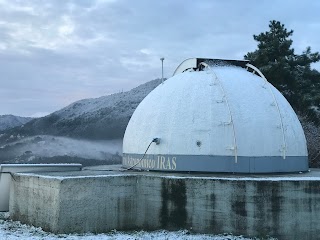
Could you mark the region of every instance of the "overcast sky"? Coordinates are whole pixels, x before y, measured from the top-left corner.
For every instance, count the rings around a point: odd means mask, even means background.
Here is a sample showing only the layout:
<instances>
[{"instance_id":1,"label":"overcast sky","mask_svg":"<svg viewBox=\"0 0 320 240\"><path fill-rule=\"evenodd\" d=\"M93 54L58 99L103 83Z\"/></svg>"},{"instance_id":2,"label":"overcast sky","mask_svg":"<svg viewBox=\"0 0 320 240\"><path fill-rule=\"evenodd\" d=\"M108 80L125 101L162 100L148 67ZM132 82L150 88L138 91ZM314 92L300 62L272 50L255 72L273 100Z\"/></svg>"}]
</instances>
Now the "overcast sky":
<instances>
[{"instance_id":1,"label":"overcast sky","mask_svg":"<svg viewBox=\"0 0 320 240\"><path fill-rule=\"evenodd\" d=\"M320 1L308 0L268 0L264 1L248 0L196 0L69 0L0 0L0 115L9 114L24 116L41 116L57 110L77 100L101 96L128 90L150 80L161 77L161 64L160 57L164 57L164 75L169 78L175 69L184 59L192 57L201 57L235 59L242 59L247 52L255 50L257 45L252 36L268 29L269 20L280 20L289 30L294 29L293 42L296 53L301 53L307 46L311 46L312 51L320 51ZM318 65L314 66L319 70Z\"/></svg>"}]
</instances>

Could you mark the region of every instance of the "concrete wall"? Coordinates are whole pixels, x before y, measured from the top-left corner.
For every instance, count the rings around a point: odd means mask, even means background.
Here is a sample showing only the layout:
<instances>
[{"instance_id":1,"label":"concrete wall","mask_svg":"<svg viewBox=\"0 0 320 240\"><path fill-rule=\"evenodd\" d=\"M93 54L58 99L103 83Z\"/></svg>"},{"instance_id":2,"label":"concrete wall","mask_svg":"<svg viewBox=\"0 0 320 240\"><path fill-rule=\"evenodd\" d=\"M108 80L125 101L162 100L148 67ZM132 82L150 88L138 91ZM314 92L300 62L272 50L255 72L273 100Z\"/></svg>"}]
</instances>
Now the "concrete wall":
<instances>
[{"instance_id":1,"label":"concrete wall","mask_svg":"<svg viewBox=\"0 0 320 240\"><path fill-rule=\"evenodd\" d=\"M10 202L9 209L13 209L13 218L18 220L24 223L28 223L37 226L41 226L45 230L56 229L60 218L60 193L61 181L56 179L46 179L34 177L22 177L15 175L12 182L11 180Z\"/></svg>"},{"instance_id":2,"label":"concrete wall","mask_svg":"<svg viewBox=\"0 0 320 240\"><path fill-rule=\"evenodd\" d=\"M106 232L113 229L122 230L142 229L146 230L163 229L175 230L186 229L201 233L232 233L236 235L263 237L268 235L282 239L318 239L320 235L320 186L319 181L296 181L282 180L278 181L256 180L233 180L210 178L197 178L169 177L149 174L131 175L63 178L51 179L39 176L29 176L21 174L16 174L12 186L10 201L10 214L12 219L37 226L56 233L85 232Z\"/></svg>"},{"instance_id":3,"label":"concrete wall","mask_svg":"<svg viewBox=\"0 0 320 240\"><path fill-rule=\"evenodd\" d=\"M19 172L19 173L26 172L46 172L77 171L81 171L83 165L74 163L72 164L0 164L0 212L9 212L9 205L10 187L12 179L11 174Z\"/></svg>"}]
</instances>

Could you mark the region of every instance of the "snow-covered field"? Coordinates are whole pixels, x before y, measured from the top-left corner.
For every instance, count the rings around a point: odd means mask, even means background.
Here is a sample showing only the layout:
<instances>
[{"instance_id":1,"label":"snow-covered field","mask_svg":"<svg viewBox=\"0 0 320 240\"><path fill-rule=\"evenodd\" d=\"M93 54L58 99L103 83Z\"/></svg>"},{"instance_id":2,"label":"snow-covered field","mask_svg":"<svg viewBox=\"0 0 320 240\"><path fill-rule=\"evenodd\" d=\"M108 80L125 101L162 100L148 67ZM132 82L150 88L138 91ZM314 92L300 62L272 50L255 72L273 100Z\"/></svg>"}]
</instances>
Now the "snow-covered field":
<instances>
[{"instance_id":1,"label":"snow-covered field","mask_svg":"<svg viewBox=\"0 0 320 240\"><path fill-rule=\"evenodd\" d=\"M246 240L251 238L247 238L240 236L233 236L228 234L220 235L198 234L191 234L187 231L184 230L172 232L161 230L162 231L146 232L142 231L132 232L123 232L113 231L109 233L105 234L69 234L71 235L61 234L57 235L50 233L45 232L40 228L31 227L14 221L0 219L0 240L15 240L19 239L32 240L53 240L57 239L76 240L111 240L118 239L122 240L151 239L156 239L165 240L169 239L180 240L204 240L208 239L215 240Z\"/></svg>"}]
</instances>

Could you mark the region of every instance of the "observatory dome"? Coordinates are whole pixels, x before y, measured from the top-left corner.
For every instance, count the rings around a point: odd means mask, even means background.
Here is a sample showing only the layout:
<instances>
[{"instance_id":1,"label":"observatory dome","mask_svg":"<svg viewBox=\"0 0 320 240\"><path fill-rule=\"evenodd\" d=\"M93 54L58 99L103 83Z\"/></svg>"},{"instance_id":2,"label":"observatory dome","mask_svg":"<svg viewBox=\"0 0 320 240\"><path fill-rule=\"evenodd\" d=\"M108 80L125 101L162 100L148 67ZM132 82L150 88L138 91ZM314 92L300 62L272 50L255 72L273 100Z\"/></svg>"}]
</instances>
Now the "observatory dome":
<instances>
[{"instance_id":1,"label":"observatory dome","mask_svg":"<svg viewBox=\"0 0 320 240\"><path fill-rule=\"evenodd\" d=\"M252 70L251 72L240 66L205 64L195 68L189 67L179 70L181 65L177 68L175 75L162 83L147 96L136 109L128 124L123 141L123 167L165 171L235 172L244 173L260 173L308 171L308 163L306 141L302 127L293 109L279 91L272 86L256 68L249 64L243 63Z\"/></svg>"}]
</instances>

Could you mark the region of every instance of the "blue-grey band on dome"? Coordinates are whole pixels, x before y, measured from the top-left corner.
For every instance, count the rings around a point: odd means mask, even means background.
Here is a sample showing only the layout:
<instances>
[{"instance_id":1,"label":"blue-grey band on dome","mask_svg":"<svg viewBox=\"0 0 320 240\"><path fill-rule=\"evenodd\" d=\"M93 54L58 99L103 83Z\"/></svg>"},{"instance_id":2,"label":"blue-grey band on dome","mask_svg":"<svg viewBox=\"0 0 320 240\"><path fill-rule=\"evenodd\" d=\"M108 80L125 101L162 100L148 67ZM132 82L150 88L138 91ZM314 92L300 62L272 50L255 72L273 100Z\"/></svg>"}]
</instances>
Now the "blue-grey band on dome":
<instances>
[{"instance_id":1,"label":"blue-grey band on dome","mask_svg":"<svg viewBox=\"0 0 320 240\"><path fill-rule=\"evenodd\" d=\"M132 169L139 169L159 171L186 171L190 172L194 171L201 172L218 172L225 173L223 172L240 173L261 173L276 172L280 173L285 172L291 172L308 171L308 165L307 156L287 156L285 160L280 156L261 156L255 157L239 156L236 163L233 156L219 156L197 155L160 155L152 154L146 155L142 160L143 154L131 154L123 153L123 159L122 161L123 167L131 167L136 164L138 164Z\"/></svg>"}]
</instances>

